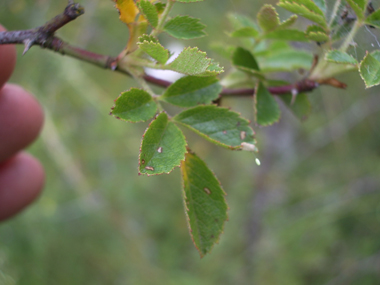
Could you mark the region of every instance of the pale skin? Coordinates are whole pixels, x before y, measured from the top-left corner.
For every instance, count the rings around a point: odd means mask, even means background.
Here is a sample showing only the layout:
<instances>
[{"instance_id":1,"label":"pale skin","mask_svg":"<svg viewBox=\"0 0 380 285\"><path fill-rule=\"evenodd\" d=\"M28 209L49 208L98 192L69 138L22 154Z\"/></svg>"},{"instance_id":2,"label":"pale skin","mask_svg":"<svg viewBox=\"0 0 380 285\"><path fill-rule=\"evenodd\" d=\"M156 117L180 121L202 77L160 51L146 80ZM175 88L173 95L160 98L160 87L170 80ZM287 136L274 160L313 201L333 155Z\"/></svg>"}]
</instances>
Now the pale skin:
<instances>
[{"instance_id":1,"label":"pale skin","mask_svg":"<svg viewBox=\"0 0 380 285\"><path fill-rule=\"evenodd\" d=\"M44 185L44 171L39 161L22 150L28 146L36 139L41 129L43 122L43 113L41 107L33 96L19 86L12 84L6 83L11 75L15 66L16 58L16 51L14 46L10 45L0 45L0 221L7 219L18 213L28 205L38 196ZM0 32L5 30L0 24Z\"/></svg>"}]
</instances>

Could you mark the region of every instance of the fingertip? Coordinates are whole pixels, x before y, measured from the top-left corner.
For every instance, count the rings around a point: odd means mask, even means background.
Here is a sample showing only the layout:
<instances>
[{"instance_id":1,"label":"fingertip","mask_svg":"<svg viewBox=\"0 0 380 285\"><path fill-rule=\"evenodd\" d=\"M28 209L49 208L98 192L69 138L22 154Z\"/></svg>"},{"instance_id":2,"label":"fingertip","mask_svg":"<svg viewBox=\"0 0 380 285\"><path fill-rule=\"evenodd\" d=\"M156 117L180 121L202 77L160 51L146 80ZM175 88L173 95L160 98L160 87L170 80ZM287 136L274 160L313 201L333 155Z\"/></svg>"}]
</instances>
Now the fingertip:
<instances>
[{"instance_id":1,"label":"fingertip","mask_svg":"<svg viewBox=\"0 0 380 285\"><path fill-rule=\"evenodd\" d=\"M36 99L29 93L19 86L10 84L6 84L0 92L0 137L8 138L0 144L0 161L4 161L14 155L22 149L26 147L36 139L42 127L44 118L42 108Z\"/></svg>"},{"instance_id":2,"label":"fingertip","mask_svg":"<svg viewBox=\"0 0 380 285\"><path fill-rule=\"evenodd\" d=\"M20 153L4 164L0 166L0 221L10 217L18 213L38 197L44 185L45 177L43 168L39 161L32 156L26 153Z\"/></svg>"}]
</instances>

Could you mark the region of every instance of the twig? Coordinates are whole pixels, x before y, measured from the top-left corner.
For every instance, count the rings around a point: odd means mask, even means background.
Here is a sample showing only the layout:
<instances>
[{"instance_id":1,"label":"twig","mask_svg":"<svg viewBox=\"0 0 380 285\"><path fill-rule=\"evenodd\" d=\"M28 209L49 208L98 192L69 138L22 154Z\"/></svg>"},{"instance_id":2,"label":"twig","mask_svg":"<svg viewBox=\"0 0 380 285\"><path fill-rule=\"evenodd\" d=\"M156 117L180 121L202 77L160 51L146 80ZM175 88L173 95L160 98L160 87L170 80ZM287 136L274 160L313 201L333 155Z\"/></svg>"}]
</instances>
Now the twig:
<instances>
[{"instance_id":1,"label":"twig","mask_svg":"<svg viewBox=\"0 0 380 285\"><path fill-rule=\"evenodd\" d=\"M56 31L68 23L74 20L81 15L84 14L84 8L78 4L73 3L70 0L69 3L66 7L64 12L58 15L46 23L42 26L35 29L16 31L8 31L0 33L0 44L24 44L25 48L23 54L25 54L33 45L37 45L44 46L47 40L52 39Z\"/></svg>"},{"instance_id":2,"label":"twig","mask_svg":"<svg viewBox=\"0 0 380 285\"><path fill-rule=\"evenodd\" d=\"M0 44L24 44L25 48L23 54L24 54L35 44L59 53L63 55L67 55L103 68L120 72L129 76L132 75L124 68L117 65L117 57L108 56L95 53L70 45L54 35L56 31L68 23L74 20L84 13L84 8L72 0L69 0L64 12L58 15L40 27L28 30L10 31L0 32ZM314 81L306 79L294 84L267 88L273 95L294 94L311 91L318 87L318 83ZM256 89L250 88L232 89L224 88L220 96L253 96ZM172 82L156 78L149 75L144 75L144 80L155 85L166 88L172 84Z\"/></svg>"}]
</instances>

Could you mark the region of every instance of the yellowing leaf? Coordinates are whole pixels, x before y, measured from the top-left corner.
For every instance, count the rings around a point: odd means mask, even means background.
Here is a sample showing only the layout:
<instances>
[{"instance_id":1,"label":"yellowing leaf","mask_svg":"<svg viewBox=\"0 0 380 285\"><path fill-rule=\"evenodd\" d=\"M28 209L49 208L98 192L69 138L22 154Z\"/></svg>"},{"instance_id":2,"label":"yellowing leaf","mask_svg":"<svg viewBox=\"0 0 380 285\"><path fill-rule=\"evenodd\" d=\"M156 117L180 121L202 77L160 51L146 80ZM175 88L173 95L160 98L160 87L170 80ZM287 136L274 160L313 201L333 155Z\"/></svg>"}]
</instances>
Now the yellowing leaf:
<instances>
[{"instance_id":1,"label":"yellowing leaf","mask_svg":"<svg viewBox=\"0 0 380 285\"><path fill-rule=\"evenodd\" d=\"M116 8L118 9L120 16L120 20L128 25L129 24L135 22L135 19L139 11L134 1L132 0L114 0L116 4Z\"/></svg>"}]
</instances>

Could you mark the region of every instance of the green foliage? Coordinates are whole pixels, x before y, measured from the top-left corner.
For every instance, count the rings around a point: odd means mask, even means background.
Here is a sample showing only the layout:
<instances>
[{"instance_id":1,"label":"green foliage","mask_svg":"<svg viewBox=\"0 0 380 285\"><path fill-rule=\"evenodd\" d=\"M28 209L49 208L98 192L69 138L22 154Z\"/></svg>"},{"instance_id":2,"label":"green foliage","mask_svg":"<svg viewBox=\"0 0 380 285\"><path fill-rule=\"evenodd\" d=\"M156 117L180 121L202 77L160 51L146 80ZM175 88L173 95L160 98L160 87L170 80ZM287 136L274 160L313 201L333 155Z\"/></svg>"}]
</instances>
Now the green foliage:
<instances>
[{"instance_id":1,"label":"green foliage","mask_svg":"<svg viewBox=\"0 0 380 285\"><path fill-rule=\"evenodd\" d=\"M146 174L151 175L155 174L170 173L174 167L179 166L181 161L184 159L184 155L186 151L186 143L185 138L179 128L169 121L166 112L161 112L154 121L151 122L143 137L140 154L139 167L139 172L142 174Z\"/></svg>"},{"instance_id":2,"label":"green foliage","mask_svg":"<svg viewBox=\"0 0 380 285\"><path fill-rule=\"evenodd\" d=\"M252 129L249 125L249 121L242 118L236 113L224 108L213 106L199 106L184 111L176 115L173 119L174 121L183 125L194 131L208 140L216 144L232 149L242 149L242 142L253 144L255 143L254 138L254 133Z\"/></svg>"},{"instance_id":3,"label":"green foliage","mask_svg":"<svg viewBox=\"0 0 380 285\"><path fill-rule=\"evenodd\" d=\"M294 1L284 0L280 0L279 4L277 5L288 10L292 12L308 19L318 24L323 28L327 28L327 23L324 15L322 11L313 1L309 0L300 0Z\"/></svg>"},{"instance_id":4,"label":"green foliage","mask_svg":"<svg viewBox=\"0 0 380 285\"><path fill-rule=\"evenodd\" d=\"M249 127L250 122L231 110L211 104L223 94L223 87L244 87L252 88L254 117L257 125L268 126L279 121L281 114L279 105L274 97L269 91L269 87L288 85L279 95L284 104L298 119L303 120L310 115L311 104L305 91L310 91L304 85L314 81L311 91L319 84L327 84L342 88L346 85L333 78L337 74L358 68L367 87L380 84L380 52L368 53L360 64L348 51L353 38L359 28L365 24L377 27L379 19L378 12L366 14L366 0L350 0L346 1L357 19L355 23L345 19L343 6L338 3L329 12L325 0L280 0L276 5L293 13L290 17L282 21L273 5L266 4L257 12L256 19L235 13L227 15L233 30L227 34L234 40L235 47L224 43L215 45L217 51L228 59L233 67L219 82L218 76L222 76L223 68L196 47L187 47L171 62L167 64L170 53L158 40L158 34L164 32L178 39L191 39L205 36L205 25L198 19L187 16L175 16L169 19L167 14L176 1L168 1L164 11L160 11L149 1L143 1L138 4L142 14L153 27L151 34L141 34L138 43L139 51L126 56L127 60L121 62L130 62L133 68L142 67L171 70L188 76L179 79L157 95L148 89L149 94L145 94L146 100L163 110L146 131L142 143L139 169L140 173L153 174L168 173L181 162L187 211L190 229L195 245L202 256L207 253L218 239L225 219L217 219L221 223L213 225L213 218L207 218L207 213L217 213L226 218L225 205L217 210L213 209L212 200L203 200L212 197L213 190L203 183L208 180L214 181L220 201L224 201L223 192L211 172L199 158L191 153L187 153L185 159L185 138L176 125L185 126L214 144L230 149L257 151L253 128ZM305 78L296 84L284 82L277 72L294 72L300 69L304 70ZM314 42L322 47L318 58L308 50L295 47L294 42ZM171 116L165 112L162 102L167 102L178 107L189 108ZM303 29L293 28L299 16L314 22ZM157 109L153 110L143 118L150 118ZM143 52L151 57L148 61L143 57ZM182 3L198 2L189 0ZM339 42L344 36L348 39ZM173 150L173 154L164 150ZM135 77L141 76L136 72Z\"/></svg>"},{"instance_id":5,"label":"green foliage","mask_svg":"<svg viewBox=\"0 0 380 285\"><path fill-rule=\"evenodd\" d=\"M255 115L255 119L258 124L264 126L270 125L279 120L280 116L280 112L279 107L276 101L263 84L262 82L259 82L256 88L254 103Z\"/></svg>"},{"instance_id":6,"label":"green foliage","mask_svg":"<svg viewBox=\"0 0 380 285\"><path fill-rule=\"evenodd\" d=\"M151 95L145 91L140 89L133 88L128 91L122 93L115 101L115 105L112 109L111 113L116 117L124 120L130 122L134 122L145 121L151 119L155 114L157 110L157 104L153 100Z\"/></svg>"},{"instance_id":7,"label":"green foliage","mask_svg":"<svg viewBox=\"0 0 380 285\"><path fill-rule=\"evenodd\" d=\"M365 83L365 84L367 88L378 85L380 84L380 61L379 61L374 57L370 54L368 52L362 61L361 60L360 67L360 74Z\"/></svg>"},{"instance_id":8,"label":"green foliage","mask_svg":"<svg viewBox=\"0 0 380 285\"><path fill-rule=\"evenodd\" d=\"M377 28L380 28L380 10L377 10L371 14L365 19L365 23L369 25L373 26Z\"/></svg>"},{"instance_id":9,"label":"green foliage","mask_svg":"<svg viewBox=\"0 0 380 285\"><path fill-rule=\"evenodd\" d=\"M206 35L204 31L205 25L200 23L199 19L192 18L188 16L178 16L174 18L167 21L164 27L165 32L176 38L181 39L189 39L202 37Z\"/></svg>"},{"instance_id":10,"label":"green foliage","mask_svg":"<svg viewBox=\"0 0 380 285\"><path fill-rule=\"evenodd\" d=\"M139 7L141 12L151 25L153 28L157 27L158 23L158 13L155 5L153 5L150 1L146 0L141 0L139 3Z\"/></svg>"},{"instance_id":11,"label":"green foliage","mask_svg":"<svg viewBox=\"0 0 380 285\"><path fill-rule=\"evenodd\" d=\"M186 3L197 2L202 0L169 0L164 3L153 1L115 0L121 19L129 28L129 38L127 46L116 59L117 69L132 76L144 89L131 88L116 99L111 114L119 119L129 122L138 122L150 120L159 113L150 123L142 138L138 170L140 174L152 175L169 173L177 166L181 167L184 191L184 202L192 239L201 256L209 252L220 236L227 218L227 206L221 185L204 162L187 148L187 141L179 126L184 126L214 144L232 150L257 151L254 133L249 121L236 112L222 106L225 95L249 95L257 125L268 126L280 121L281 111L279 105L273 95L277 95L298 119L304 120L310 114L311 104L306 93L322 83L342 88L343 84L334 78L338 74L357 69L368 88L380 84L380 51L368 51L361 62L353 56L349 50L359 29L367 25L380 28L380 13L367 11L367 0L336 1L336 5L329 12L325 0L280 0L277 5L295 14L282 21L273 5L263 5L254 19L246 15L228 14L232 29L228 34L232 43L224 42L218 45L218 51L230 61L227 74L223 76L224 68L197 47L186 47L173 61L169 61L171 54L160 34L165 33L177 39L184 40L204 37L206 27L199 19L188 16L169 15L176 2ZM144 74L144 68L170 70L186 75L167 87L170 83L161 84L166 88L158 91L149 86L149 81ZM312 22L306 27L298 28L302 25L294 25L300 16ZM165 103L184 108L176 114ZM321 46L311 52L304 43ZM345 8L349 14L355 14L353 18L344 16ZM304 42L299 45L292 42Z\"/></svg>"},{"instance_id":12,"label":"green foliage","mask_svg":"<svg viewBox=\"0 0 380 285\"><path fill-rule=\"evenodd\" d=\"M358 64L357 60L355 58L348 54L348 53L337 50L332 50L328 52L325 57L327 61L330 61L335 63L350 64L354 65Z\"/></svg>"},{"instance_id":13,"label":"green foliage","mask_svg":"<svg viewBox=\"0 0 380 285\"><path fill-rule=\"evenodd\" d=\"M169 57L169 51L163 47L160 43L157 42L144 40L143 42L139 42L138 45L141 50L142 50L154 59L158 61L159 63L164 64L168 61Z\"/></svg>"},{"instance_id":14,"label":"green foliage","mask_svg":"<svg viewBox=\"0 0 380 285\"><path fill-rule=\"evenodd\" d=\"M194 243L202 257L210 251L214 245L219 239L224 227L224 224L227 219L227 214L226 212L228 208L225 199L225 194L219 182L212 172L202 160L193 153L189 152L181 166L183 183L184 202L185 210L188 220L190 232Z\"/></svg>"},{"instance_id":15,"label":"green foliage","mask_svg":"<svg viewBox=\"0 0 380 285\"><path fill-rule=\"evenodd\" d=\"M166 68L174 71L188 75L205 76L213 76L220 73L224 70L214 63L211 59L206 57L206 53L201 51L197 48L189 48L184 49L174 61L166 66Z\"/></svg>"},{"instance_id":16,"label":"green foliage","mask_svg":"<svg viewBox=\"0 0 380 285\"><path fill-rule=\"evenodd\" d=\"M280 24L279 16L278 15L275 9L272 5L264 5L259 12L257 16L257 20L259 25L264 32L269 32L276 29Z\"/></svg>"},{"instance_id":17,"label":"green foliage","mask_svg":"<svg viewBox=\"0 0 380 285\"><path fill-rule=\"evenodd\" d=\"M160 99L170 103L177 106L184 107L190 107L195 106L201 104L210 104L214 100L218 98L221 91L222 91L222 87L219 83L219 80L215 77L203 77L188 76L181 78L168 87Z\"/></svg>"}]
</instances>

